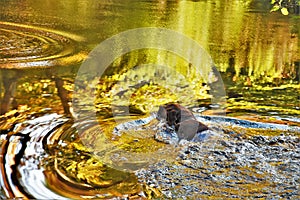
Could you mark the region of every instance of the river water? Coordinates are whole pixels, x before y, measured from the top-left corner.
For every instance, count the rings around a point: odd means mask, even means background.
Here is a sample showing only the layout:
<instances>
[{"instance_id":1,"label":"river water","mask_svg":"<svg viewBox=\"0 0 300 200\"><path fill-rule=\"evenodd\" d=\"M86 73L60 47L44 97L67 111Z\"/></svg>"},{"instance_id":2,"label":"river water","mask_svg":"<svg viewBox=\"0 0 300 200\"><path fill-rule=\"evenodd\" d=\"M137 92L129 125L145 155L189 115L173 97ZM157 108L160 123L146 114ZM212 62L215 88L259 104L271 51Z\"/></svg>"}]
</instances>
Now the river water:
<instances>
[{"instance_id":1,"label":"river water","mask_svg":"<svg viewBox=\"0 0 300 200\"><path fill-rule=\"evenodd\" d=\"M1 197L5 199L18 197L43 199L84 198L117 199L195 199L220 198L276 198L299 199L299 182L300 88L299 15L284 16L280 13L270 13L269 1L212 1L167 1L105 0L101 1L75 0L56 1L18 0L0 1L0 88L1 106L0 110L1 156ZM208 125L210 131L199 136L198 140L172 143L155 139L161 126L154 116L158 106L170 102L177 102L192 110L198 120ZM96 74L97 67L112 55L116 56L98 75L90 77L83 73ZM188 46L189 41L200 48L202 64L193 62L194 46ZM97 56L104 42L113 37L114 45L106 46L104 57ZM119 35L127 30L146 30L140 35L130 35L125 39ZM179 50L169 51L164 48L148 48L147 44L159 46L162 42L167 47L173 47ZM213 61L212 76L199 66L211 67ZM155 33L172 33L163 40ZM110 53L120 50L126 54ZM142 47L133 49L130 45Z\"/></svg>"}]
</instances>

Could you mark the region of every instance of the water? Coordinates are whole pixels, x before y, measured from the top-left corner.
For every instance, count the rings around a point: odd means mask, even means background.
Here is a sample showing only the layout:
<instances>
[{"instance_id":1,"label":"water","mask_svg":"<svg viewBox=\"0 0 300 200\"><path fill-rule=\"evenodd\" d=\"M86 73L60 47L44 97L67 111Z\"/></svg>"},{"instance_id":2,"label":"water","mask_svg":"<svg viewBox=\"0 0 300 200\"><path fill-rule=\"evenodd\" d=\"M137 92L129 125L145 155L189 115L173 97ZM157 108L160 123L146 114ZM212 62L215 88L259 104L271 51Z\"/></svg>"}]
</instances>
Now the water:
<instances>
[{"instance_id":1,"label":"water","mask_svg":"<svg viewBox=\"0 0 300 200\"><path fill-rule=\"evenodd\" d=\"M211 130L199 141L182 141L178 144L161 142L154 139L159 122L155 118L155 114L135 120L123 118L124 122L116 126L114 121L99 122L87 119L83 119L74 123L68 118L55 114L30 114L27 110L19 113L14 113L15 121L8 125L9 134L2 134L2 161L3 165L1 169L3 195L10 198L15 196L27 198L86 198L124 198L128 197L169 198L199 198L216 197L214 198L231 197L248 198L254 196L264 198L297 198L299 187L299 138L300 130L298 126L293 126L256 122L225 117L195 115L198 120L206 124ZM247 187L247 192L240 192Z\"/></svg>"},{"instance_id":2,"label":"water","mask_svg":"<svg viewBox=\"0 0 300 200\"><path fill-rule=\"evenodd\" d=\"M58 64L70 66L66 68L58 67L47 70L24 71L23 74L19 71L15 73L25 75L18 78L16 100L22 105L31 105L38 109L52 105L58 105L52 101L57 98L54 92L55 88L50 88L52 82L46 86L39 86L41 81L47 81L54 74L70 79L64 79L64 84L69 84L75 76L81 59L75 53L79 51L87 53L104 40L116 34L129 29L152 26L168 28L185 34L195 40L210 54L218 69L222 74L223 80L226 85L226 91L230 99L228 108L235 113L242 110L252 114L258 108L279 114L283 111L289 115L298 114L299 108L298 98L299 90L298 84L299 78L299 25L297 16L283 16L277 13L269 13L268 3L241 1L227 3L216 1L161 1L157 2L137 1L88 1L75 1L54 2L47 4L42 4L37 1L28 1L24 2L14 1L6 1L1 4L1 21L29 26L29 28L18 28L22 31L34 32L26 35L37 39L45 37L43 31L49 31L48 40L57 40L57 44L50 43L43 46L44 50L36 47L37 43L31 42L36 54L40 54L46 50L48 54L61 57L62 48L68 47L70 50L69 55L75 55L76 57L69 56ZM176 63L183 62L178 57L163 59L165 52L151 52L151 56L138 60L133 51L124 65L123 71L136 65L141 62L145 63L154 62L158 64L172 66ZM54 59L54 63L49 63L49 59L40 64L30 61L27 65L55 66L60 59ZM14 26L6 26L4 35L15 30ZM10 72L5 71L3 76L16 77ZM3 58L10 55L2 55L2 69L7 61ZM41 106L34 102L37 96L40 97ZM75 38L76 50L68 41L74 42ZM50 94L52 98L45 97L43 93ZM59 113L56 106L49 107ZM264 100L260 102L261 96L268 96ZM284 95L286 89L290 91L288 95ZM50 52L46 49L48 44L51 48ZM157 58L157 54L161 55L161 59ZM275 91L283 94L277 94L273 95ZM18 42L10 44L16 46ZM28 87L34 88L31 92ZM28 55L27 59L33 58ZM71 89L72 85L66 87ZM87 56L83 54L81 58ZM2 88L2 97L4 84Z\"/></svg>"},{"instance_id":3,"label":"water","mask_svg":"<svg viewBox=\"0 0 300 200\"><path fill-rule=\"evenodd\" d=\"M212 197L219 198L299 198L299 125L300 121L299 86L299 15L284 16L279 13L269 13L269 2L255 1L119 1L115 0L103 1L70 0L58 1L13 0L0 2L0 78L1 114L0 118L1 142L1 198L21 197L42 199L79 198L125 199L132 198L195 199ZM106 39L126 30L148 26L166 28L177 31L197 41L211 57L220 73L226 94L226 101L219 105L211 99L211 94L216 95L213 91L222 91L211 84L197 72L197 66L174 53L153 49L134 50L114 60L100 77L81 83L74 88L74 80L83 61L94 48ZM169 142L155 139L160 126L155 116L158 106L176 100L194 112L198 120L208 125L211 132L203 133L197 141ZM72 102L83 106L73 119ZM156 39L148 35L143 42L148 43ZM185 44L173 41L185 49Z\"/></svg>"}]
</instances>

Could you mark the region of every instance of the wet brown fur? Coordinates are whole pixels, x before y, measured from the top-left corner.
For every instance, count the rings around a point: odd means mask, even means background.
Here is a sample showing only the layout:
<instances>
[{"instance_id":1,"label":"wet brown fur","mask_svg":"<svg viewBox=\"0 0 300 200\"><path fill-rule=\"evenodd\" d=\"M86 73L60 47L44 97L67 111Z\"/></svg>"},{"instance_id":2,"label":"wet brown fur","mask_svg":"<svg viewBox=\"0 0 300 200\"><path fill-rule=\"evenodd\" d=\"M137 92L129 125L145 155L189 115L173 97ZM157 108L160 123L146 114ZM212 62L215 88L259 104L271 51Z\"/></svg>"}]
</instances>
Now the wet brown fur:
<instances>
[{"instance_id":1,"label":"wet brown fur","mask_svg":"<svg viewBox=\"0 0 300 200\"><path fill-rule=\"evenodd\" d=\"M191 111L184 107L178 104L174 103L170 103L159 107L158 113L157 114L157 118L160 120L165 119L168 125L170 126L174 126L179 139L185 139L190 140L194 137L196 133L208 130L208 127L200 122L196 120L196 119Z\"/></svg>"}]
</instances>

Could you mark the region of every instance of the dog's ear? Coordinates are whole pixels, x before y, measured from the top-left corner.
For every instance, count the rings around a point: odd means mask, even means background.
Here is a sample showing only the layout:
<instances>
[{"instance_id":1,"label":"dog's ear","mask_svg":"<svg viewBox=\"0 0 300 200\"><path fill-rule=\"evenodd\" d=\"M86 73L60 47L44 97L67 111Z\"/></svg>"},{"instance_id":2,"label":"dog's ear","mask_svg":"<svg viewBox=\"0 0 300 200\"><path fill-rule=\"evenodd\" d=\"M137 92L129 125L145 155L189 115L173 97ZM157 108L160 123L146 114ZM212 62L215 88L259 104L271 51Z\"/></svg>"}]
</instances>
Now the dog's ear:
<instances>
[{"instance_id":1,"label":"dog's ear","mask_svg":"<svg viewBox=\"0 0 300 200\"><path fill-rule=\"evenodd\" d=\"M170 117L168 118L174 122L171 124L179 123L181 120L181 108L178 104L172 103L168 104L166 106L167 113L170 114Z\"/></svg>"},{"instance_id":2,"label":"dog's ear","mask_svg":"<svg viewBox=\"0 0 300 200\"><path fill-rule=\"evenodd\" d=\"M177 116L178 118L177 113L179 111L174 110L170 110L172 111L167 112L167 121L169 125L175 125L177 120Z\"/></svg>"}]
</instances>

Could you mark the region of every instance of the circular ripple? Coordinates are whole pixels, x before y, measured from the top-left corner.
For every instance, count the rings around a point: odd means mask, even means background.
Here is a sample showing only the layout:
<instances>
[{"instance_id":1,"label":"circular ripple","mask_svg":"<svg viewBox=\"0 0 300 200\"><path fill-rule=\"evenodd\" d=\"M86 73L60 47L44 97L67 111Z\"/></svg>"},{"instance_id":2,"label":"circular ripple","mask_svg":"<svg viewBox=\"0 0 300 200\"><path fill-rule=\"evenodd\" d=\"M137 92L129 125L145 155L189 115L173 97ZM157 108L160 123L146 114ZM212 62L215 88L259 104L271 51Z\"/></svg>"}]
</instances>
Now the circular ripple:
<instances>
[{"instance_id":1,"label":"circular ripple","mask_svg":"<svg viewBox=\"0 0 300 200\"><path fill-rule=\"evenodd\" d=\"M83 41L83 38L72 34L43 28L26 25L7 22L0 22L0 68L10 69L31 68L58 66L63 66L81 62L86 57L86 53L81 48L79 44Z\"/></svg>"},{"instance_id":2,"label":"circular ripple","mask_svg":"<svg viewBox=\"0 0 300 200\"><path fill-rule=\"evenodd\" d=\"M143 191L134 173L121 171L110 167L105 164L81 145L79 140L76 140L76 129L72 128L72 121L56 114L45 115L14 124L14 131L6 135L1 135L0 140L0 175L2 178L0 182L0 197L7 198L44 199L61 199L70 198L75 199L90 198L109 199L133 196ZM91 122L84 124L92 127L96 123ZM86 129L78 125L78 129ZM29 117L24 113L23 118ZM0 118L0 129L2 124Z\"/></svg>"},{"instance_id":3,"label":"circular ripple","mask_svg":"<svg viewBox=\"0 0 300 200\"><path fill-rule=\"evenodd\" d=\"M188 195L193 199L206 199L211 196L217 197L226 195L241 198L255 195L261 197L268 198L272 196L291 198L299 196L297 192L299 160L299 128L290 126L255 122L225 117L194 115L198 120L208 125L211 129L220 133L220 137L213 138L202 143L195 143L189 142L175 148L171 145L163 144L160 148L163 154L159 154L153 147L157 147L160 143L152 144L153 137L148 127L155 131L156 121L153 117L141 118L134 120L124 119L124 123L114 124L106 120L101 121L102 129L98 121L82 119L76 122L56 114L36 115L23 112L0 118L0 154L0 196L5 199L19 198L32 199L63 199L67 198L76 199L88 198L107 199L140 199L154 192L158 195L164 194L173 199ZM240 194L241 189L246 186L256 189ZM84 139L93 143L93 148L86 148ZM250 136L251 129L258 131L254 137ZM274 136L274 132L291 134ZM272 136L263 136L273 131ZM217 185L219 189L215 191Z\"/></svg>"}]
</instances>

